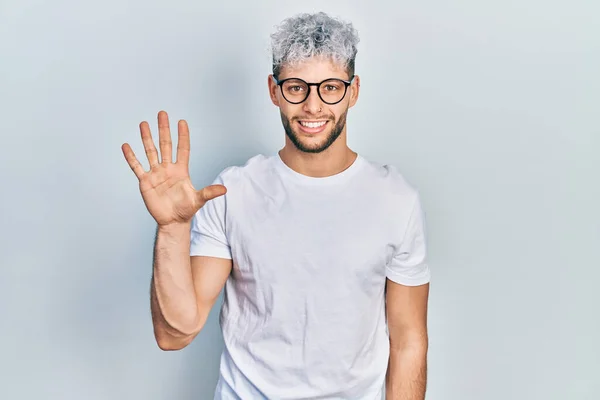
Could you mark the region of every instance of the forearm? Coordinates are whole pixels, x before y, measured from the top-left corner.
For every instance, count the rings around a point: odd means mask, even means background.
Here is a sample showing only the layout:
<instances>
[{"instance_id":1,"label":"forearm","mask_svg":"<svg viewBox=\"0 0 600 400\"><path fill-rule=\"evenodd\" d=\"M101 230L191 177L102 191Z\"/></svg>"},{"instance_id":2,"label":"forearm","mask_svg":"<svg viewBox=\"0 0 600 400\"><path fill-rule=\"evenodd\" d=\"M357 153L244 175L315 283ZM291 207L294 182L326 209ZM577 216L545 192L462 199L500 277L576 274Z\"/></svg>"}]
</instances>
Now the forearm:
<instances>
[{"instance_id":1,"label":"forearm","mask_svg":"<svg viewBox=\"0 0 600 400\"><path fill-rule=\"evenodd\" d=\"M411 344L407 344L399 347L391 347L388 368L386 379L386 399L391 400L422 400L425 398L427 374L427 340L425 339Z\"/></svg>"},{"instance_id":2,"label":"forearm","mask_svg":"<svg viewBox=\"0 0 600 400\"><path fill-rule=\"evenodd\" d=\"M199 322L199 315L192 277L189 252L190 248L190 223L164 227L158 227L154 250L153 273L151 288L151 309L155 335L158 341L166 342L184 339L196 333Z\"/></svg>"}]
</instances>

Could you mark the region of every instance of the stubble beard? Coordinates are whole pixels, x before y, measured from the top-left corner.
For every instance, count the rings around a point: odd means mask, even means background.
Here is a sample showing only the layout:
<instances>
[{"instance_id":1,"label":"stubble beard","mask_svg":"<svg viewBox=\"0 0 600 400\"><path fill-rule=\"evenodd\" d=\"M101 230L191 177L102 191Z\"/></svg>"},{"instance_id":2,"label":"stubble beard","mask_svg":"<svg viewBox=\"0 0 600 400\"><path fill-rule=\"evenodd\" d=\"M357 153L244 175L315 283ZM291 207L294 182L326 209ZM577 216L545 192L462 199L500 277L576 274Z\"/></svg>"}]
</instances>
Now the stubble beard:
<instances>
[{"instance_id":1,"label":"stubble beard","mask_svg":"<svg viewBox=\"0 0 600 400\"><path fill-rule=\"evenodd\" d=\"M307 146L301 139L299 134L292 127L292 122L280 110L281 118L286 135L299 151L307 153L320 153L324 151L332 145L342 133L346 123L347 109L340 117L338 121L328 135L325 141L314 146ZM329 123L333 122L330 118ZM296 122L297 118L292 120Z\"/></svg>"}]
</instances>

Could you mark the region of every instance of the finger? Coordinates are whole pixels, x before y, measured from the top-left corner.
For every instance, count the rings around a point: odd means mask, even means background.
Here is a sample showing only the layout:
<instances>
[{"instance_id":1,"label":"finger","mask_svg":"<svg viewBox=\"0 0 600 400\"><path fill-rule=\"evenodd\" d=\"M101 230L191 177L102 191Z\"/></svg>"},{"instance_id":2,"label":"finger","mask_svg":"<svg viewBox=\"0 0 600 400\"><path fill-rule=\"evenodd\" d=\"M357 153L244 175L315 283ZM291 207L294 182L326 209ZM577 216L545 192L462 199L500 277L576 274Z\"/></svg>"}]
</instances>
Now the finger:
<instances>
[{"instance_id":1,"label":"finger","mask_svg":"<svg viewBox=\"0 0 600 400\"><path fill-rule=\"evenodd\" d=\"M143 167L135 155L129 144L126 143L122 145L122 150L125 157L130 167L139 180L145 172Z\"/></svg>"},{"instance_id":2,"label":"finger","mask_svg":"<svg viewBox=\"0 0 600 400\"><path fill-rule=\"evenodd\" d=\"M179 164L183 164L187 166L189 162L190 145L189 130L186 120L180 120L178 124L178 135L177 158L176 162Z\"/></svg>"},{"instance_id":3,"label":"finger","mask_svg":"<svg viewBox=\"0 0 600 400\"><path fill-rule=\"evenodd\" d=\"M152 168L158 164L158 153L151 136L149 124L144 120L140 125L140 129L142 141L147 158L149 162L150 168Z\"/></svg>"},{"instance_id":4,"label":"finger","mask_svg":"<svg viewBox=\"0 0 600 400\"><path fill-rule=\"evenodd\" d=\"M168 116L165 111L160 111L158 114L159 140L159 144L161 155L161 162L166 163L172 163L172 146L170 129Z\"/></svg>"},{"instance_id":5,"label":"finger","mask_svg":"<svg viewBox=\"0 0 600 400\"><path fill-rule=\"evenodd\" d=\"M208 201L220 196L226 194L227 190L224 185L210 185L196 192L199 203L203 205Z\"/></svg>"}]
</instances>

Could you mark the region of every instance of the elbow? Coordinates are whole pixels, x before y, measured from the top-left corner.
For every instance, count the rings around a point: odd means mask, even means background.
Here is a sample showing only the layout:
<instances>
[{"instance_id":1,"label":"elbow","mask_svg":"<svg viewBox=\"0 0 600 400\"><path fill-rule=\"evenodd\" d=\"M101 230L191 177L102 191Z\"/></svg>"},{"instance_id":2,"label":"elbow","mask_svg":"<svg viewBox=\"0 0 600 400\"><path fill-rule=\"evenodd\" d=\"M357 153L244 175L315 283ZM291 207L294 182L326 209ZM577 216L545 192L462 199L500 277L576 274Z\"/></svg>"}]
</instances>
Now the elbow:
<instances>
[{"instance_id":1,"label":"elbow","mask_svg":"<svg viewBox=\"0 0 600 400\"><path fill-rule=\"evenodd\" d=\"M156 337L156 342L160 350L165 351L177 351L182 349L188 346L192 341L194 337L184 337L180 338L168 337L169 338L161 337Z\"/></svg>"},{"instance_id":2,"label":"elbow","mask_svg":"<svg viewBox=\"0 0 600 400\"><path fill-rule=\"evenodd\" d=\"M192 342L199 332L199 330L191 333L179 336L174 336L168 333L164 332L155 332L155 339L156 343L161 350L166 351L175 351L180 350L188 346Z\"/></svg>"},{"instance_id":3,"label":"elbow","mask_svg":"<svg viewBox=\"0 0 600 400\"><path fill-rule=\"evenodd\" d=\"M154 321L154 335L156 343L161 350L166 351L175 351L180 350L188 346L200 332L204 325L204 321L201 323L195 323L189 326L185 329L179 326L175 328L163 321L161 324Z\"/></svg>"},{"instance_id":4,"label":"elbow","mask_svg":"<svg viewBox=\"0 0 600 400\"><path fill-rule=\"evenodd\" d=\"M393 330L390 333L390 349L397 351L399 350L404 351L422 352L427 353L429 345L428 333L425 328L422 330L406 330L402 332L398 332Z\"/></svg>"},{"instance_id":5,"label":"elbow","mask_svg":"<svg viewBox=\"0 0 600 400\"><path fill-rule=\"evenodd\" d=\"M160 341L156 340L157 344L160 350L165 351L177 351L182 349L186 347L188 345L184 343L175 343L171 341Z\"/></svg>"}]
</instances>

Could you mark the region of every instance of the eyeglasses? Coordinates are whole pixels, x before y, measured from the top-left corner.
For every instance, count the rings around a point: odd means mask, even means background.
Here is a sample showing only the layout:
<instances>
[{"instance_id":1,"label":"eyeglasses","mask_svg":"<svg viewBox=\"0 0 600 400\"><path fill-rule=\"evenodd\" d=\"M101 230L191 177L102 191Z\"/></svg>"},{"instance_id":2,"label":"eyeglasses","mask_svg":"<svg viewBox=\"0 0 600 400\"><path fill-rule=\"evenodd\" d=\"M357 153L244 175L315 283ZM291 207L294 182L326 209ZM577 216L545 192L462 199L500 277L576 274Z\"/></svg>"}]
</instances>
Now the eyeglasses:
<instances>
[{"instance_id":1,"label":"eyeglasses","mask_svg":"<svg viewBox=\"0 0 600 400\"><path fill-rule=\"evenodd\" d=\"M279 80L273 77L274 81L278 85L285 100L292 104L299 104L305 101L308 97L312 86L316 86L318 95L323 102L330 105L339 103L345 96L348 86L354 81L354 74L349 81L335 78L330 78L318 83L310 83L298 78L290 78Z\"/></svg>"}]
</instances>

